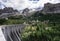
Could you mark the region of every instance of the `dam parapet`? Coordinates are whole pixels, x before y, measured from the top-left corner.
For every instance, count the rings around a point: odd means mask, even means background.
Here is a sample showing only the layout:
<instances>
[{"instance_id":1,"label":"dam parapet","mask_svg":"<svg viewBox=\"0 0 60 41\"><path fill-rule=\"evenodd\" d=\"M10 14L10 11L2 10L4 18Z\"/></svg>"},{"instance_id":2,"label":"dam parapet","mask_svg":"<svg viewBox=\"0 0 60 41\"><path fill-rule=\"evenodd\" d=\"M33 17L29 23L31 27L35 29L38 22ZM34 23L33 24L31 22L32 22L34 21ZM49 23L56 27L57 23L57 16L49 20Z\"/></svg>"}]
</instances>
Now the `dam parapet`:
<instances>
[{"instance_id":1,"label":"dam parapet","mask_svg":"<svg viewBox=\"0 0 60 41\"><path fill-rule=\"evenodd\" d=\"M5 41L21 41L21 35L20 35L22 31L26 25L22 24L18 24L14 25L4 25L0 26L0 28L5 38L3 38L7 40Z\"/></svg>"}]
</instances>

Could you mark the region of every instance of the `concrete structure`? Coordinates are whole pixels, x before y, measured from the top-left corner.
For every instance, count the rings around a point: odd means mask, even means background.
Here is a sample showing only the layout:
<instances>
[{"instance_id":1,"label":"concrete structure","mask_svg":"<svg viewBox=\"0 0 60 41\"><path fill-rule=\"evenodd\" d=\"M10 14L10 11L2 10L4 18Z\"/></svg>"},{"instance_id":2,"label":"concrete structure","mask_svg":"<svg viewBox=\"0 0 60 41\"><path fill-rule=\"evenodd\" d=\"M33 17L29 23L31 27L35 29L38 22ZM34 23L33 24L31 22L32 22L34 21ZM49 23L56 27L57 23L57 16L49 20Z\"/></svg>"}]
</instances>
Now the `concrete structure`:
<instances>
[{"instance_id":1,"label":"concrete structure","mask_svg":"<svg viewBox=\"0 0 60 41\"><path fill-rule=\"evenodd\" d=\"M22 32L23 29L26 26L22 24L17 24L17 25L3 25L3 26L0 26L0 33L3 32L3 34L1 34L3 37L0 37L0 40L2 38L3 40L2 41L21 41L21 35L20 34ZM3 35L4 34L4 35ZM5 38L4 38L5 37Z\"/></svg>"},{"instance_id":2,"label":"concrete structure","mask_svg":"<svg viewBox=\"0 0 60 41\"><path fill-rule=\"evenodd\" d=\"M0 27L0 41L6 41L6 40L2 31L1 26Z\"/></svg>"}]
</instances>

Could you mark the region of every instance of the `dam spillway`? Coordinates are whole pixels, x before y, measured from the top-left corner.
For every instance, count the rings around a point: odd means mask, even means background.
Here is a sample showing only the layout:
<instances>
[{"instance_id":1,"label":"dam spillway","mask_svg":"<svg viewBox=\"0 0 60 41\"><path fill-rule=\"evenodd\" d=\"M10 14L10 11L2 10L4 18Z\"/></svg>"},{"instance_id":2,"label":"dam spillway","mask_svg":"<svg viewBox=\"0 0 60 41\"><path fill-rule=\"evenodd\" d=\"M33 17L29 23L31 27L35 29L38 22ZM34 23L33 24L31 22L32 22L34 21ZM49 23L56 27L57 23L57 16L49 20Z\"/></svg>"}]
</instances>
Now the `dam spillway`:
<instances>
[{"instance_id":1,"label":"dam spillway","mask_svg":"<svg viewBox=\"0 0 60 41\"><path fill-rule=\"evenodd\" d=\"M26 25L22 24L17 24L15 25L6 25L0 26L1 32L0 30L0 34L2 32L3 35L2 35L4 38L3 37L4 41L21 41L21 33L23 29ZM3 41L3 40L2 39L2 41Z\"/></svg>"}]
</instances>

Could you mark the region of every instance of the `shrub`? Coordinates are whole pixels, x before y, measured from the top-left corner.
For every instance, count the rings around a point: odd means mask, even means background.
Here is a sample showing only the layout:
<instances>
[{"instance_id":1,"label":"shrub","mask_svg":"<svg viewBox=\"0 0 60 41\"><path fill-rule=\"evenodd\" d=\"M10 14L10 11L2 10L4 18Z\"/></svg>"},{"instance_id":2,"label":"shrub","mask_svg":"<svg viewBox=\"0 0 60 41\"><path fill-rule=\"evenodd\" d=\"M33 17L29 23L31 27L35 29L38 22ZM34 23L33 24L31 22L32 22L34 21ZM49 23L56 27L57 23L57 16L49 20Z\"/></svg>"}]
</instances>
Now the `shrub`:
<instances>
[{"instance_id":1,"label":"shrub","mask_svg":"<svg viewBox=\"0 0 60 41\"><path fill-rule=\"evenodd\" d=\"M50 26L52 27L46 26L48 24L40 23L36 23L38 24L34 26L30 25L26 27L23 31L21 35L22 35L22 41L60 41L60 26Z\"/></svg>"}]
</instances>

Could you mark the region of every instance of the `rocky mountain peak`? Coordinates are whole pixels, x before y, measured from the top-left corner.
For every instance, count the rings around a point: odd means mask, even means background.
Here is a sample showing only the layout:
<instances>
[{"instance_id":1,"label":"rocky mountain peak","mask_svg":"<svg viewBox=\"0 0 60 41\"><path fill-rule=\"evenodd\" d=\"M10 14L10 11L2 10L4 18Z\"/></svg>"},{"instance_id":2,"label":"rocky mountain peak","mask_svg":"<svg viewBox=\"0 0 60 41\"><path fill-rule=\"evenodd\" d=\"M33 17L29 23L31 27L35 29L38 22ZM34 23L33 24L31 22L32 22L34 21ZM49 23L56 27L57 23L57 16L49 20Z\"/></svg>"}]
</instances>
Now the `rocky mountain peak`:
<instances>
[{"instance_id":1,"label":"rocky mountain peak","mask_svg":"<svg viewBox=\"0 0 60 41\"><path fill-rule=\"evenodd\" d=\"M60 13L60 3L55 4L47 3L44 5L44 8L42 10L43 13Z\"/></svg>"}]
</instances>

